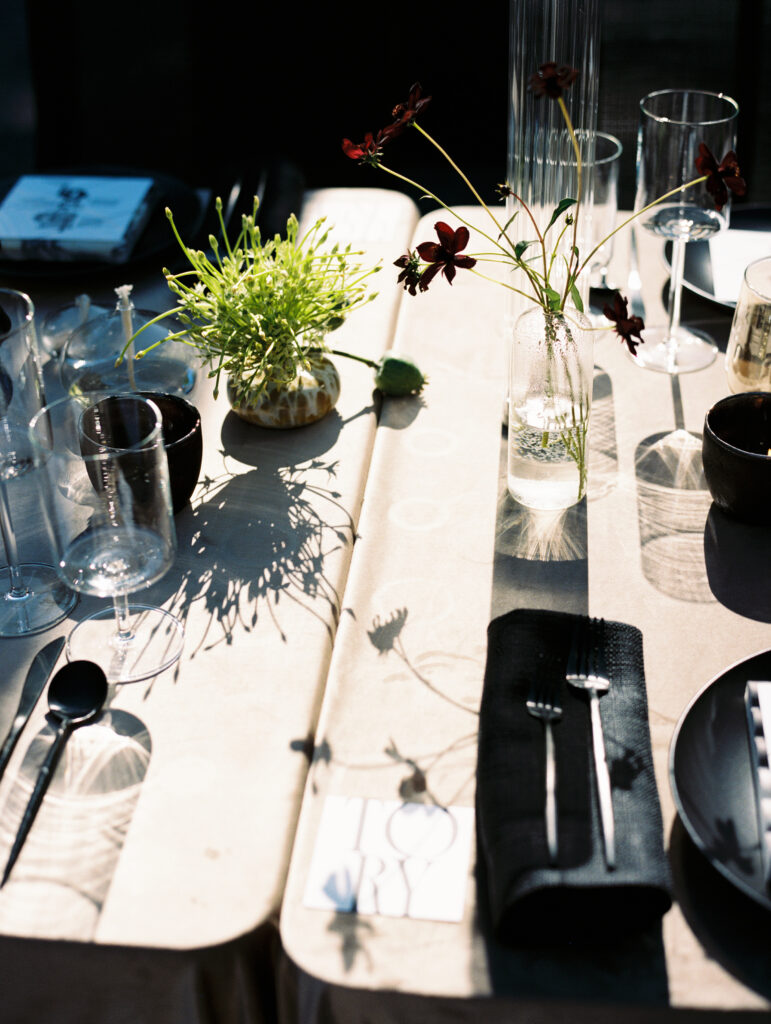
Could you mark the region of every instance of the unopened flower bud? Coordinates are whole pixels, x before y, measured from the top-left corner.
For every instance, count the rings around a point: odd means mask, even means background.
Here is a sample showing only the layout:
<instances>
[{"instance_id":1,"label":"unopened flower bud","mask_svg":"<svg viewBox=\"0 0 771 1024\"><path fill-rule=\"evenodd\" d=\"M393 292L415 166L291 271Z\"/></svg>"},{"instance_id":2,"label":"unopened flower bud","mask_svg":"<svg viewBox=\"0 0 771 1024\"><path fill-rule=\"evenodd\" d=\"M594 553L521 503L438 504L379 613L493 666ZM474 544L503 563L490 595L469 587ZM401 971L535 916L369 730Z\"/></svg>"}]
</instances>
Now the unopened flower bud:
<instances>
[{"instance_id":1,"label":"unopened flower bud","mask_svg":"<svg viewBox=\"0 0 771 1024\"><path fill-rule=\"evenodd\" d=\"M386 353L379 362L375 377L375 384L384 394L395 396L405 396L420 393L428 380L410 359Z\"/></svg>"}]
</instances>

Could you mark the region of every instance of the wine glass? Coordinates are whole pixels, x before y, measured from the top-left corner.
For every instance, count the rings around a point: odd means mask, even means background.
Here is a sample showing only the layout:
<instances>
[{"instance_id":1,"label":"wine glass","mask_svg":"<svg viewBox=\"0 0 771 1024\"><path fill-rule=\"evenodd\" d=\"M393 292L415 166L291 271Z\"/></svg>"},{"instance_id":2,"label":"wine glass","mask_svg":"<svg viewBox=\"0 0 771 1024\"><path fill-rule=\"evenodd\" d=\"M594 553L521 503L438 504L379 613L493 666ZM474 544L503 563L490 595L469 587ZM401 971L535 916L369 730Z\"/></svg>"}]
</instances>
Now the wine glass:
<instances>
[{"instance_id":1,"label":"wine glass","mask_svg":"<svg viewBox=\"0 0 771 1024\"><path fill-rule=\"evenodd\" d=\"M43 512L58 555L60 578L75 591L113 599L113 606L87 617L75 627L66 641L69 660L90 660L100 665L111 682L133 682L153 676L176 661L182 650L183 634L181 622L161 608L129 602L128 594L157 582L172 565L176 548L167 460L163 445L161 415L152 400L133 394L121 394L93 401L82 395L63 398L42 409L30 422L30 434L36 466L43 470L48 492Z\"/></svg>"},{"instance_id":2,"label":"wine glass","mask_svg":"<svg viewBox=\"0 0 771 1024\"><path fill-rule=\"evenodd\" d=\"M665 90L649 94L642 100L637 151L637 188L635 210L641 210L664 194L701 176L695 164L699 143L704 143L718 160L735 147L738 106L729 96L694 90ZM637 351L636 360L641 366L672 374L700 370L715 360L717 349L713 340L706 333L680 325L682 285L686 242L706 239L728 226L729 206L718 212L713 198L703 182L684 191L679 191L640 216L640 224L658 236L672 240L671 271L668 305L668 324L660 327L645 327L644 342Z\"/></svg>"},{"instance_id":3,"label":"wine glass","mask_svg":"<svg viewBox=\"0 0 771 1024\"><path fill-rule=\"evenodd\" d=\"M38 512L41 501L33 466L27 428L30 419L44 404L42 379L37 354L33 305L27 294L0 288L0 531L8 565L0 570L0 637L24 636L42 631L63 620L78 598L60 581L54 565L40 559L55 560L46 536L39 528Z\"/></svg>"}]
</instances>

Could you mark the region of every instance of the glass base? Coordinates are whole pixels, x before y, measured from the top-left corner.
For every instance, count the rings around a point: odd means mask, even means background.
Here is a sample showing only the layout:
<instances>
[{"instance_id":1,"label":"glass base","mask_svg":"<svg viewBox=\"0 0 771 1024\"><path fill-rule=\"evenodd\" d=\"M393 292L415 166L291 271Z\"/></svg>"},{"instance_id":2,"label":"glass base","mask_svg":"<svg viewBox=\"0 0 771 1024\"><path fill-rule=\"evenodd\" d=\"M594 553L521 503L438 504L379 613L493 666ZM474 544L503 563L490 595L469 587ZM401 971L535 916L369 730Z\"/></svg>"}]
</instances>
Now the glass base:
<instances>
[{"instance_id":1,"label":"glass base","mask_svg":"<svg viewBox=\"0 0 771 1024\"><path fill-rule=\"evenodd\" d=\"M680 326L673 331L673 338L669 337L668 326L650 328L646 327L643 332L644 344L639 345L635 356L629 355L636 363L644 368L671 374L677 374L697 371L706 368L715 360L717 353L717 346L709 335L696 329Z\"/></svg>"},{"instance_id":2,"label":"glass base","mask_svg":"<svg viewBox=\"0 0 771 1024\"><path fill-rule=\"evenodd\" d=\"M174 663L180 656L183 646L184 632L182 624L171 614L159 608L137 604L128 604L128 613L132 636L125 641L118 638L114 608L110 606L84 619L73 629L68 638L66 651L68 660L89 660L101 666L110 683L138 682L158 674Z\"/></svg>"},{"instance_id":3,"label":"glass base","mask_svg":"<svg viewBox=\"0 0 771 1024\"><path fill-rule=\"evenodd\" d=\"M0 637L15 637L29 635L46 630L63 620L76 604L78 596L61 581L53 567L39 563L23 563L18 567L28 592L16 597L11 592L10 570L6 567L0 570Z\"/></svg>"}]
</instances>

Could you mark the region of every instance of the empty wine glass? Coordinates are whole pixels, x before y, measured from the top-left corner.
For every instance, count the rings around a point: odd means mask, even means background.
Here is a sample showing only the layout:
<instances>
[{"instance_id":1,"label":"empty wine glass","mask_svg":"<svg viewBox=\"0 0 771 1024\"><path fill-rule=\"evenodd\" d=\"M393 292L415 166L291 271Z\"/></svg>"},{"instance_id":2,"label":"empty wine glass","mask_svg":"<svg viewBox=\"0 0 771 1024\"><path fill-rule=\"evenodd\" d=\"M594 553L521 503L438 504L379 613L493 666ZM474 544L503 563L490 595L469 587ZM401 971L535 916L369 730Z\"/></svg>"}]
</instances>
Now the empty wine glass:
<instances>
[{"instance_id":1,"label":"empty wine glass","mask_svg":"<svg viewBox=\"0 0 771 1024\"><path fill-rule=\"evenodd\" d=\"M694 90L665 90L649 94L641 102L641 117L638 134L636 210L641 210L661 196L701 176L695 166L699 144L704 143L718 160L735 147L738 106L729 96ZM728 226L729 206L717 212L713 197L703 183L679 192L640 216L640 223L655 235L672 240L671 271L668 305L668 324L660 327L645 327L644 342L637 351L636 360L641 366L672 374L699 370L709 365L716 356L716 344L706 333L680 325L682 285L686 242L705 239Z\"/></svg>"},{"instance_id":2,"label":"empty wine glass","mask_svg":"<svg viewBox=\"0 0 771 1024\"><path fill-rule=\"evenodd\" d=\"M67 641L67 654L70 660L90 660L100 665L111 682L137 681L155 675L173 663L181 653L184 629L176 618L161 608L130 602L127 595L156 583L172 565L176 548L167 462L162 440L161 415L152 400L125 393L93 402L84 396L72 396L47 405L31 420L30 433L36 466L44 471L49 494L43 512L58 554L60 578L75 591L113 599L113 607L91 615L75 626Z\"/></svg>"},{"instance_id":3,"label":"empty wine glass","mask_svg":"<svg viewBox=\"0 0 771 1024\"><path fill-rule=\"evenodd\" d=\"M27 428L30 419L44 404L42 379L37 354L33 303L24 293L0 288L0 531L8 565L0 570L0 637L29 635L51 627L63 619L75 604L77 597L60 580L53 564L54 556L44 532L38 529L40 498L33 466Z\"/></svg>"}]
</instances>

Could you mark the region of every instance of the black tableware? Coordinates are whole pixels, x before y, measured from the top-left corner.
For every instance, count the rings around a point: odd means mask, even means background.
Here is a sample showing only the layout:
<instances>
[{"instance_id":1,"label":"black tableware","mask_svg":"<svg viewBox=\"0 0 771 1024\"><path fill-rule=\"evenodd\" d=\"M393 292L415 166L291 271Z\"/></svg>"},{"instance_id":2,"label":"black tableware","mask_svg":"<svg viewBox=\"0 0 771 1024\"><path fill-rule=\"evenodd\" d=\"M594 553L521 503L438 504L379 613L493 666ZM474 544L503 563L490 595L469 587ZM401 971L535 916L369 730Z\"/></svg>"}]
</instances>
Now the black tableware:
<instances>
[{"instance_id":1,"label":"black tableware","mask_svg":"<svg viewBox=\"0 0 771 1024\"><path fill-rule=\"evenodd\" d=\"M761 859L744 694L747 681L771 679L771 650L766 650L730 667L706 685L685 710L675 731L670 750L670 779L678 812L692 840L716 869L738 889L771 911L771 894L765 884Z\"/></svg>"},{"instance_id":2,"label":"black tableware","mask_svg":"<svg viewBox=\"0 0 771 1024\"><path fill-rule=\"evenodd\" d=\"M705 477L714 501L725 512L744 522L771 526L771 393L759 392L748 392L733 395L719 401L706 413L703 436L702 458Z\"/></svg>"},{"instance_id":3,"label":"black tableware","mask_svg":"<svg viewBox=\"0 0 771 1024\"><path fill-rule=\"evenodd\" d=\"M86 461L86 466L92 485L111 509L113 504L113 495L126 484L130 487L134 498L134 515L141 523L143 506L154 501L154 490L148 484L157 444L154 432L157 428L157 412L144 401L137 401L134 395L112 395L85 408L80 420L79 429L80 450ZM124 452L129 449L136 449L118 461L108 457L113 452Z\"/></svg>"},{"instance_id":4,"label":"black tableware","mask_svg":"<svg viewBox=\"0 0 771 1024\"><path fill-rule=\"evenodd\" d=\"M72 730L94 719L100 712L108 693L107 679L101 668L92 662L84 661L73 661L61 668L52 680L48 691L49 717L55 728L55 737L44 762L39 770L37 780L19 828L0 885L0 889L6 883L36 816L65 744Z\"/></svg>"},{"instance_id":5,"label":"black tableware","mask_svg":"<svg viewBox=\"0 0 771 1024\"><path fill-rule=\"evenodd\" d=\"M168 460L173 510L175 514L186 506L198 482L202 459L202 442L201 419L198 410L188 401L177 395L142 392L142 396L152 401L161 412L163 441Z\"/></svg>"},{"instance_id":6,"label":"black tableware","mask_svg":"<svg viewBox=\"0 0 771 1024\"><path fill-rule=\"evenodd\" d=\"M0 780L3 775L21 733L39 697L42 692L65 643L64 637L59 637L45 645L35 656L27 673L17 709L10 728L0 751Z\"/></svg>"}]
</instances>

